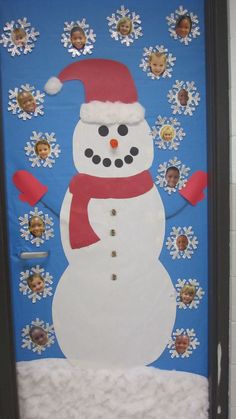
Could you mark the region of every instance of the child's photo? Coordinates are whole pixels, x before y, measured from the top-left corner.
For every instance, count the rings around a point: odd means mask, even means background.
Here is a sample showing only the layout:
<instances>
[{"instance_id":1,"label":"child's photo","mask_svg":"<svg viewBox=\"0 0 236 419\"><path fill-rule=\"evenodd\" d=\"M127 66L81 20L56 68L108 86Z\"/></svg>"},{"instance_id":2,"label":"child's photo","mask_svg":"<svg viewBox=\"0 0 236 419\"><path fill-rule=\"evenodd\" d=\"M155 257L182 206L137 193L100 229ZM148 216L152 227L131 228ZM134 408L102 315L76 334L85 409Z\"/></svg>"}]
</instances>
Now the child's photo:
<instances>
[{"instance_id":1,"label":"child's photo","mask_svg":"<svg viewBox=\"0 0 236 419\"><path fill-rule=\"evenodd\" d=\"M178 335L180 336L176 336L175 344L175 348L178 354L182 354L185 353L188 348L190 343L189 336L185 335Z\"/></svg>"},{"instance_id":2,"label":"child's photo","mask_svg":"<svg viewBox=\"0 0 236 419\"><path fill-rule=\"evenodd\" d=\"M152 52L149 57L149 66L152 73L157 76L160 76L165 72L167 63L167 58L164 52Z\"/></svg>"},{"instance_id":3,"label":"child's photo","mask_svg":"<svg viewBox=\"0 0 236 419\"><path fill-rule=\"evenodd\" d=\"M132 25L132 21L128 17L124 17L119 20L117 26L117 32L118 32L123 36L127 36L131 33L133 29Z\"/></svg>"},{"instance_id":4,"label":"child's photo","mask_svg":"<svg viewBox=\"0 0 236 419\"><path fill-rule=\"evenodd\" d=\"M191 304L194 299L196 292L196 290L194 286L192 285L184 285L182 289L180 291L180 301L182 301L185 305Z\"/></svg>"},{"instance_id":5,"label":"child's photo","mask_svg":"<svg viewBox=\"0 0 236 419\"><path fill-rule=\"evenodd\" d=\"M175 136L175 132L174 128L170 125L165 125L161 128L160 132L160 135L161 139L168 142L173 140Z\"/></svg>"},{"instance_id":6,"label":"child's photo","mask_svg":"<svg viewBox=\"0 0 236 419\"><path fill-rule=\"evenodd\" d=\"M31 275L27 278L27 283L29 288L30 288L33 293L39 293L43 291L45 286L45 282L41 275L37 273L35 273Z\"/></svg>"},{"instance_id":7,"label":"child's photo","mask_svg":"<svg viewBox=\"0 0 236 419\"><path fill-rule=\"evenodd\" d=\"M47 140L42 140L44 139L37 141L35 145L35 152L39 158L44 160L49 156L51 152L51 148L50 145Z\"/></svg>"},{"instance_id":8,"label":"child's photo","mask_svg":"<svg viewBox=\"0 0 236 419\"><path fill-rule=\"evenodd\" d=\"M26 45L27 39L27 35L24 29L20 28L16 28L14 29L13 30L11 35L12 39L12 40L15 45L20 47L24 47Z\"/></svg>"},{"instance_id":9,"label":"child's photo","mask_svg":"<svg viewBox=\"0 0 236 419\"><path fill-rule=\"evenodd\" d=\"M42 346L46 345L48 341L48 337L47 334L43 328L39 326L34 326L30 328L29 335L33 343L34 343L37 345Z\"/></svg>"},{"instance_id":10,"label":"child's photo","mask_svg":"<svg viewBox=\"0 0 236 419\"><path fill-rule=\"evenodd\" d=\"M175 188L177 185L179 181L180 175L179 169L177 167L171 166L166 171L165 178L168 186L172 188Z\"/></svg>"},{"instance_id":11,"label":"child's photo","mask_svg":"<svg viewBox=\"0 0 236 419\"><path fill-rule=\"evenodd\" d=\"M177 96L178 98L178 100L181 106L187 106L187 103L189 99L188 91L185 89L180 89Z\"/></svg>"},{"instance_id":12,"label":"child's photo","mask_svg":"<svg viewBox=\"0 0 236 419\"><path fill-rule=\"evenodd\" d=\"M179 251L183 251L187 249L188 245L188 239L186 235L183 234L179 235L176 239L176 244L179 250Z\"/></svg>"},{"instance_id":13,"label":"child's photo","mask_svg":"<svg viewBox=\"0 0 236 419\"><path fill-rule=\"evenodd\" d=\"M41 237L45 231L45 225L43 219L38 216L34 216L30 218L29 223L29 230L31 234L35 237Z\"/></svg>"},{"instance_id":14,"label":"child's photo","mask_svg":"<svg viewBox=\"0 0 236 419\"><path fill-rule=\"evenodd\" d=\"M25 91L21 91L23 92L19 92L17 96L17 101L21 109L26 112L34 112L36 108L36 103L34 98L31 92Z\"/></svg>"},{"instance_id":15,"label":"child's photo","mask_svg":"<svg viewBox=\"0 0 236 419\"><path fill-rule=\"evenodd\" d=\"M74 26L71 30L70 34L70 38L72 46L76 49L79 50L83 49L85 45L87 40L84 30L79 26Z\"/></svg>"},{"instance_id":16,"label":"child's photo","mask_svg":"<svg viewBox=\"0 0 236 419\"><path fill-rule=\"evenodd\" d=\"M183 15L177 20L176 25L176 34L182 38L184 38L188 36L191 31L192 27L192 23L189 15Z\"/></svg>"}]
</instances>

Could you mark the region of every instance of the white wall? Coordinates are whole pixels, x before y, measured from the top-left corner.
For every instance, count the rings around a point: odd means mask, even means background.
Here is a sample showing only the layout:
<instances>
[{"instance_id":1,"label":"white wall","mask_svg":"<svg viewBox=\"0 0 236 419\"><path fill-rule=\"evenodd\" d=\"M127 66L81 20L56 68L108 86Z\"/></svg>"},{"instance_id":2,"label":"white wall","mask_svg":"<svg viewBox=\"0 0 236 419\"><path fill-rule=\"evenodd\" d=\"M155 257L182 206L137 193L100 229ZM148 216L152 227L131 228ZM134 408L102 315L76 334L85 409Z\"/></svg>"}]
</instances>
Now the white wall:
<instances>
[{"instance_id":1,"label":"white wall","mask_svg":"<svg viewBox=\"0 0 236 419\"><path fill-rule=\"evenodd\" d=\"M230 77L229 81L230 85L230 111L231 119L230 124L231 146L231 176L230 180L231 196L231 225L230 229L231 263L230 269L231 281L231 286L230 297L231 301L230 312L230 415L230 419L236 419L236 396L235 398L236 390L236 24L235 26L236 18L236 0L229 0L229 9L228 13L230 26L229 27L229 59Z\"/></svg>"}]
</instances>

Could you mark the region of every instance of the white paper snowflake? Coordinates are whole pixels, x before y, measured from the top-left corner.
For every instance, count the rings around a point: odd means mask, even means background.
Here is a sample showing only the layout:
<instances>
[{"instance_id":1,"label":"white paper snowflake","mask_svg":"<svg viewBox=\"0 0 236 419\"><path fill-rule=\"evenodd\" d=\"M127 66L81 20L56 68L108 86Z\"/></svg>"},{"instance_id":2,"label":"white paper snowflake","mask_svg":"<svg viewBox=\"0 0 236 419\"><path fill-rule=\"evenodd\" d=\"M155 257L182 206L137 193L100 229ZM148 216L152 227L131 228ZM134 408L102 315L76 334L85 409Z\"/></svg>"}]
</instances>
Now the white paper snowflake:
<instances>
[{"instance_id":1,"label":"white paper snowflake","mask_svg":"<svg viewBox=\"0 0 236 419\"><path fill-rule=\"evenodd\" d=\"M125 9L124 5L122 5L120 9L121 10L116 10L116 13L112 13L112 17L107 17L108 22L108 26L110 27L109 31L111 34L111 38L116 39L114 40L119 41L124 45L129 46L134 43L134 41L143 35L142 30L140 16L138 15L134 12L130 12L129 9ZM118 25L120 20L126 18L131 22L131 24L132 28L130 33L126 35L122 35L118 30Z\"/></svg>"},{"instance_id":2,"label":"white paper snowflake","mask_svg":"<svg viewBox=\"0 0 236 419\"><path fill-rule=\"evenodd\" d=\"M167 149L172 150L177 150L179 146L185 135L186 135L177 119L172 117L168 118L166 117L162 117L159 115L155 123L155 126L152 127L152 135L158 148L165 150Z\"/></svg>"},{"instance_id":3,"label":"white paper snowflake","mask_svg":"<svg viewBox=\"0 0 236 419\"><path fill-rule=\"evenodd\" d=\"M44 321L40 320L37 317L36 320L32 321L30 325L26 325L22 330L21 337L22 335L22 346L20 347L27 349L32 350L32 352L36 353L39 355L52 345L55 343L54 327L48 323L44 323ZM47 341L45 345L39 345L32 341L31 337L30 336L30 330L34 327L38 327L42 329L46 332L47 336Z\"/></svg>"},{"instance_id":4,"label":"white paper snowflake","mask_svg":"<svg viewBox=\"0 0 236 419\"><path fill-rule=\"evenodd\" d=\"M188 45L192 40L193 39L200 35L200 29L198 25L199 23L198 16L193 14L194 13L190 12L182 6L178 6L180 8L175 10L175 13L171 13L171 15L166 17L169 28L170 36L174 38L176 40L178 40L185 45ZM191 21L191 27L190 31L188 35L184 37L177 35L176 30L176 26L179 20L182 16L187 16Z\"/></svg>"},{"instance_id":5,"label":"white paper snowflake","mask_svg":"<svg viewBox=\"0 0 236 419\"><path fill-rule=\"evenodd\" d=\"M13 21L6 23L3 29L4 33L1 36L0 42L3 46L7 48L7 50L11 55L12 57L21 55L22 54L26 54L32 51L35 46L34 42L37 41L37 37L39 36L39 32L34 29L36 28L31 27L31 23L27 22L27 18L25 17L21 19L18 19L17 22ZM23 43L19 45L15 45L14 34L14 30L22 30L23 34L25 34L25 38Z\"/></svg>"},{"instance_id":6,"label":"white paper snowflake","mask_svg":"<svg viewBox=\"0 0 236 419\"><path fill-rule=\"evenodd\" d=\"M47 132L44 134L40 132L38 134L35 130L31 133L33 134L30 138L31 141L27 142L25 147L24 147L26 154L29 158L32 167L40 167L40 166L52 168L52 167L55 162L55 158L58 158L61 152L60 147L56 142L55 133L48 134ZM40 158L40 157L36 152L36 144L40 141L45 141L48 143L49 147L49 155L45 158Z\"/></svg>"},{"instance_id":7,"label":"white paper snowflake","mask_svg":"<svg viewBox=\"0 0 236 419\"><path fill-rule=\"evenodd\" d=\"M54 278L51 275L38 265L34 266L30 270L22 271L20 275L19 291L24 295L28 296L29 299L34 303L41 300L42 298L46 298L47 296L51 296L53 295L51 286L53 283L52 279ZM29 286L27 281L29 277L30 276L34 274L39 274L42 278L44 281L44 287L42 291L40 292L33 292Z\"/></svg>"},{"instance_id":8,"label":"white paper snowflake","mask_svg":"<svg viewBox=\"0 0 236 419\"><path fill-rule=\"evenodd\" d=\"M34 86L31 86L28 84L25 85L21 85L21 87L19 88L14 88L14 90L9 90L9 99L8 106L9 104L8 110L19 117L17 118L19 118L23 120L31 119L33 115L34 116L43 115L44 113L42 104L44 101L43 97L46 95L38 90L36 90ZM26 92L31 94L34 99L35 103L35 107L34 111L30 112L23 110L20 106L18 102L18 94L25 92Z\"/></svg>"},{"instance_id":9,"label":"white paper snowflake","mask_svg":"<svg viewBox=\"0 0 236 419\"><path fill-rule=\"evenodd\" d=\"M197 249L198 241L197 237L194 235L194 231L192 230L192 226L188 226L190 227L172 227L172 232L171 230L170 235L167 239L166 244L167 248L170 252L172 259L179 259L181 258L186 259L191 259L195 249L196 250ZM185 242L186 248L182 250L178 248L177 242L179 239L181 235L181 237L185 236Z\"/></svg>"},{"instance_id":10,"label":"white paper snowflake","mask_svg":"<svg viewBox=\"0 0 236 419\"><path fill-rule=\"evenodd\" d=\"M170 53L168 53L168 49L166 48L162 45L157 45L154 47L144 48L143 57L139 66L139 67L143 69L143 71L147 73L147 76L154 80L157 79L169 77L169 79L172 75L173 67L175 63L176 57L175 57ZM166 58L166 66L164 72L160 75L155 75L151 70L150 64L149 61L150 55L153 53L157 53L164 54Z\"/></svg>"},{"instance_id":11,"label":"white paper snowflake","mask_svg":"<svg viewBox=\"0 0 236 419\"><path fill-rule=\"evenodd\" d=\"M61 42L66 49L67 47L69 54L70 52L73 58L83 55L92 54L92 50L94 47L93 43L94 44L96 40L96 35L87 23L85 18L84 17L81 21L77 20L78 21L65 22L64 25L64 32L61 37ZM86 37L86 42L84 47L80 49L77 49L72 45L71 40L71 30L75 27L79 27L83 30Z\"/></svg>"},{"instance_id":12,"label":"white paper snowflake","mask_svg":"<svg viewBox=\"0 0 236 419\"><path fill-rule=\"evenodd\" d=\"M169 104L170 103L172 103L171 108L173 110L173 114L181 114L188 115L192 116L193 112L194 110L195 112L195 107L198 106L200 100L200 96L196 89L194 81L189 82L188 80L187 82L176 80L175 84L173 86L171 91L170 89L167 96ZM181 104L178 97L179 93L183 92L184 91L186 95L186 105L181 105Z\"/></svg>"},{"instance_id":13,"label":"white paper snowflake","mask_svg":"<svg viewBox=\"0 0 236 419\"><path fill-rule=\"evenodd\" d=\"M54 237L54 232L52 226L53 226L53 222L52 218L47 215L49 214L43 214L43 212L39 211L37 207L36 208L35 206L34 211L30 211L30 213L19 217L21 237L30 242L38 247L42 244L43 244L45 240L49 240L52 237ZM29 221L32 217L39 217L43 220L45 228L45 230L40 237L34 237L31 233L29 229Z\"/></svg>"},{"instance_id":14,"label":"white paper snowflake","mask_svg":"<svg viewBox=\"0 0 236 419\"><path fill-rule=\"evenodd\" d=\"M182 329L176 329L176 331L172 333L172 336L167 347L170 349L169 352L171 354L171 358L188 358L192 354L194 350L196 350L200 343L197 338L194 329L186 329L180 328ZM188 339L188 346L184 352L183 353L179 353L176 349L176 339L179 339L180 336L183 336Z\"/></svg>"},{"instance_id":15,"label":"white paper snowflake","mask_svg":"<svg viewBox=\"0 0 236 419\"><path fill-rule=\"evenodd\" d=\"M187 279L189 280L183 279L178 279L176 284L175 286L177 293L177 300L176 298L178 308L181 309L188 309L186 308L193 309L197 309L199 305L200 301L205 293L201 287L200 286L199 282L195 279ZM189 291L189 290L193 291L193 298L191 302L187 303L182 302L181 292L183 292L185 288Z\"/></svg>"},{"instance_id":16,"label":"white paper snowflake","mask_svg":"<svg viewBox=\"0 0 236 419\"><path fill-rule=\"evenodd\" d=\"M156 176L157 180L154 182L161 187L163 187L165 191L167 191L170 196L172 192L176 192L176 190L180 190L184 187L185 187L190 168L185 165L181 163L182 162L176 158L178 157L173 157L175 158L171 159L167 162L165 162L159 165L158 173L160 173ZM177 169L178 169L179 174L179 178L178 182L175 187L174 185L173 187L169 186L166 177L167 171L169 167L173 167Z\"/></svg>"}]
</instances>

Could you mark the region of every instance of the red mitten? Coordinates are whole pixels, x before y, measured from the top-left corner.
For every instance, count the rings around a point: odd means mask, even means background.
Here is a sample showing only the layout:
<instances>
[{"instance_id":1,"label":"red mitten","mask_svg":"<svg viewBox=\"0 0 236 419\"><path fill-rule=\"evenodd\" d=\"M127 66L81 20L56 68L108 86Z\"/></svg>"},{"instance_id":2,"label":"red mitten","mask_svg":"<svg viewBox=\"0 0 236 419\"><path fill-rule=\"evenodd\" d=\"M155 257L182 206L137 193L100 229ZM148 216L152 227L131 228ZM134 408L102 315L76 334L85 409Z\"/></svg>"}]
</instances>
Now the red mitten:
<instances>
[{"instance_id":1,"label":"red mitten","mask_svg":"<svg viewBox=\"0 0 236 419\"><path fill-rule=\"evenodd\" d=\"M207 173L203 171L197 171L190 177L187 183L185 188L184 188L179 191L180 195L188 201L193 205L196 205L199 201L203 200L205 196L203 192L207 185Z\"/></svg>"},{"instance_id":2,"label":"red mitten","mask_svg":"<svg viewBox=\"0 0 236 419\"><path fill-rule=\"evenodd\" d=\"M13 176L13 182L18 189L22 193L19 195L19 199L24 202L28 202L31 206L34 206L43 196L48 190L48 188L41 183L30 173L24 170L18 170Z\"/></svg>"}]
</instances>

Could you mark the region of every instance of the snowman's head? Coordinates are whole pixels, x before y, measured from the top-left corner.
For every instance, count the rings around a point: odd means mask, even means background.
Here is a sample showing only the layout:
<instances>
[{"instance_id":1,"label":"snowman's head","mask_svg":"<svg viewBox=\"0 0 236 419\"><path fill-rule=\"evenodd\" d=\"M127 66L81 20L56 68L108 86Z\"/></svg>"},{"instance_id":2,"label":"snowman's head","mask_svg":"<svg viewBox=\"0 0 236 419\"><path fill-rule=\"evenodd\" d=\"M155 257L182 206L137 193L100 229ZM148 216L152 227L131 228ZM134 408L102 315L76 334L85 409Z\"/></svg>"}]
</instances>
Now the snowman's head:
<instances>
[{"instance_id":1,"label":"snowman's head","mask_svg":"<svg viewBox=\"0 0 236 419\"><path fill-rule=\"evenodd\" d=\"M123 177L132 176L150 168L153 160L153 142L150 128L144 119L134 124L130 124L122 122L109 124L105 123L87 123L80 120L75 129L73 137L73 152L74 164L79 172L94 176L103 177Z\"/></svg>"},{"instance_id":2,"label":"snowman's head","mask_svg":"<svg viewBox=\"0 0 236 419\"><path fill-rule=\"evenodd\" d=\"M65 82L71 80L81 80L85 89L85 100L81 107L80 114L81 119L75 129L73 139L73 155L76 168L78 172L100 177L123 177L132 176L150 168L153 158L153 145L151 131L144 118L145 110L139 102L134 81L127 67L122 63L111 60L98 58L82 60L71 64L62 70L56 78L52 77L45 85L45 91L49 94L55 94L59 92Z\"/></svg>"}]
</instances>

